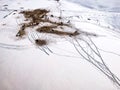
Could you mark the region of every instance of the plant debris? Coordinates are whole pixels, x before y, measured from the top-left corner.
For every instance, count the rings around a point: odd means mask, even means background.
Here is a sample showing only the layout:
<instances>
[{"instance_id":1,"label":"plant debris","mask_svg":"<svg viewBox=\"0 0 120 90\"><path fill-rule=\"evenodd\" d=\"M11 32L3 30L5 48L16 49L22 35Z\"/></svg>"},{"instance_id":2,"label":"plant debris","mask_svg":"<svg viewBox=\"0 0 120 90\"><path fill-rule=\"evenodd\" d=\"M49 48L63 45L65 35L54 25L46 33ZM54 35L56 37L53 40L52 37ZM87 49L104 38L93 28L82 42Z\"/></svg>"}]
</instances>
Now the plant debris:
<instances>
[{"instance_id":1,"label":"plant debris","mask_svg":"<svg viewBox=\"0 0 120 90\"><path fill-rule=\"evenodd\" d=\"M49 33L59 35L65 35L74 36L79 35L79 32L78 31L72 32L74 33L70 32L67 32L54 29L55 28L57 27L55 26L44 26L37 29L37 31L41 33Z\"/></svg>"},{"instance_id":2,"label":"plant debris","mask_svg":"<svg viewBox=\"0 0 120 90\"><path fill-rule=\"evenodd\" d=\"M76 28L71 25L70 20L66 21L62 18L60 20L58 15L58 17L53 15L53 14L48 13L51 11L44 9L36 9L34 10L29 10L21 11L20 14L24 14L23 15L25 18L25 23L22 23L22 27L21 25L20 29L16 35L16 37L20 37L20 38L24 36L25 34L26 36L26 28L36 27L37 25L37 29L33 29L36 31L38 32L36 33L41 33L52 34L60 36L71 36L69 37L77 36L81 34L88 36L88 35L95 36L96 36L95 34L91 34L86 32L79 32L79 29ZM37 39L36 38L35 42L37 45L42 46L47 44L47 42L45 40ZM64 29L70 29L74 31L67 31ZM42 25L43 24L45 25Z\"/></svg>"},{"instance_id":3,"label":"plant debris","mask_svg":"<svg viewBox=\"0 0 120 90\"><path fill-rule=\"evenodd\" d=\"M23 14L26 20L24 21L30 21L27 23L23 23L21 27L20 28L20 29L16 35L16 37L23 37L21 36L25 35L25 30L27 27L31 27L36 26L42 21L44 20L42 20L43 18L49 11L48 11L44 9L34 9L36 10L23 11L19 13L22 14Z\"/></svg>"},{"instance_id":4,"label":"plant debris","mask_svg":"<svg viewBox=\"0 0 120 90\"><path fill-rule=\"evenodd\" d=\"M17 34L16 33L16 37L23 37L25 34L26 36L26 34L25 30L19 30Z\"/></svg>"},{"instance_id":5,"label":"plant debris","mask_svg":"<svg viewBox=\"0 0 120 90\"><path fill-rule=\"evenodd\" d=\"M25 11L19 12L24 15L25 18L31 18L32 20L37 19L41 19L41 17L42 17L48 13L49 11L45 9L34 9L36 10Z\"/></svg>"},{"instance_id":6,"label":"plant debris","mask_svg":"<svg viewBox=\"0 0 120 90\"><path fill-rule=\"evenodd\" d=\"M41 33L42 32L46 33L50 33L60 35L69 35L74 36L79 34L77 33L78 34L74 33L61 31L58 31L57 29L59 26L63 27L64 26L70 27L70 24L62 22L59 20L56 22L49 19L47 14L51 11L44 9L34 9L36 10L32 10L24 11L20 12L20 14L23 14L26 20L24 21L30 21L27 23L23 23L21 27L16 36L19 37L20 35L20 37L24 35L25 35L25 29L28 27L32 27L37 26L41 23L49 23L52 25L50 26L44 26L37 29L37 31ZM54 18L54 15L50 15L50 16ZM52 29L55 28L56 28L56 29Z\"/></svg>"},{"instance_id":7,"label":"plant debris","mask_svg":"<svg viewBox=\"0 0 120 90\"><path fill-rule=\"evenodd\" d=\"M41 46L47 45L47 41L42 39L36 39L35 42L36 45Z\"/></svg>"}]
</instances>

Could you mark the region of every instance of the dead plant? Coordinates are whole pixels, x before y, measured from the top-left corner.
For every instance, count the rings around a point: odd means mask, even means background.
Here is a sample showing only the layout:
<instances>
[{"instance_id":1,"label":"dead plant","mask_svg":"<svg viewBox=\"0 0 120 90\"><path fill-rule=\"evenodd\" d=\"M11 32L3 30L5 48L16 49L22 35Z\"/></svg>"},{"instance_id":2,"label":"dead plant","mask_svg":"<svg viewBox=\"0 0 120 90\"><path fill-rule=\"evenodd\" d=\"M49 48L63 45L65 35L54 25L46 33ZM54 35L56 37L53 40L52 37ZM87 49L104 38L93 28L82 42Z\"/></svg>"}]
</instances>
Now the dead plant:
<instances>
[{"instance_id":1,"label":"dead plant","mask_svg":"<svg viewBox=\"0 0 120 90\"><path fill-rule=\"evenodd\" d=\"M47 41L42 39L36 39L35 42L36 45L41 46L47 45Z\"/></svg>"}]
</instances>

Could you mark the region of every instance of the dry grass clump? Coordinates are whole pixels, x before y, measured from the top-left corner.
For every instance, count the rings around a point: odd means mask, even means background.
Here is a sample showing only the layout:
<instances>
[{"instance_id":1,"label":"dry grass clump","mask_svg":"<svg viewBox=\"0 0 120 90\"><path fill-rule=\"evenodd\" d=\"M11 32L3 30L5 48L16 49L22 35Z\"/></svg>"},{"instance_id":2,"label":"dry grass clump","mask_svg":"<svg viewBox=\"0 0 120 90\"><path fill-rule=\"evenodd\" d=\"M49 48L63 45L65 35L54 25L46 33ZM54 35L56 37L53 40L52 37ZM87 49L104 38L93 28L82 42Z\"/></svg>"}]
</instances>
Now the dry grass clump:
<instances>
[{"instance_id":1,"label":"dry grass clump","mask_svg":"<svg viewBox=\"0 0 120 90\"><path fill-rule=\"evenodd\" d=\"M65 24L64 20L61 19L63 18L59 19L59 17L52 15L49 14L50 11L45 9L34 9L36 10L31 10L21 11L20 14L23 14L24 18L25 16L25 21L27 21L26 23L22 23L22 24L20 28L20 29L16 35L16 37L20 37L20 38L24 36L25 34L26 36L26 28L30 27L34 27L38 26L39 27L35 30L39 33L53 34L61 36L76 36L80 34L76 29L72 28L71 24L66 22ZM41 46L46 45L47 43L47 41L42 39L36 39L35 42L36 45ZM73 31L75 32L65 31L65 30L64 26L65 27L71 29L75 30ZM40 26L40 24L43 24L44 23L45 25ZM57 22L56 20L57 18Z\"/></svg>"},{"instance_id":2,"label":"dry grass clump","mask_svg":"<svg viewBox=\"0 0 120 90\"><path fill-rule=\"evenodd\" d=\"M45 9L34 9L36 10L27 11L23 11L19 13L23 14L27 21L28 19L30 22L26 24L26 27L38 25L39 23L45 21L45 15L46 17L48 12L49 14L49 11Z\"/></svg>"},{"instance_id":3,"label":"dry grass clump","mask_svg":"<svg viewBox=\"0 0 120 90\"><path fill-rule=\"evenodd\" d=\"M37 29L37 31L41 33L47 33L59 35L59 36L64 35L75 36L80 34L78 33L80 32L76 31L72 33L73 32L69 32L61 31L56 29L55 30L56 26L44 26Z\"/></svg>"},{"instance_id":4,"label":"dry grass clump","mask_svg":"<svg viewBox=\"0 0 120 90\"><path fill-rule=\"evenodd\" d=\"M37 29L37 30L40 34L41 32L44 33L42 32L46 33L50 33L60 35L69 35L74 36L79 34L77 33L78 34L74 33L61 31L59 31L56 29L60 26L61 27L65 26L69 27L71 26L67 23L61 22L59 19L57 22L50 20L50 16L49 19L47 14L51 11L44 9L34 9L36 10L23 11L19 13L22 14L23 14L26 20L24 21L30 21L27 23L23 23L21 27L20 28L20 29L16 35L16 37L21 37L25 35L26 35L25 30L27 27L32 27L37 26L41 23L49 23L52 25L50 26L43 26ZM52 18L56 18L52 15L51 14Z\"/></svg>"},{"instance_id":5,"label":"dry grass clump","mask_svg":"<svg viewBox=\"0 0 120 90\"><path fill-rule=\"evenodd\" d=\"M22 14L23 14L26 19L32 19L34 22L36 19L40 19L43 18L48 12L49 14L49 11L45 9L34 9L36 10L25 11L19 12Z\"/></svg>"},{"instance_id":6,"label":"dry grass clump","mask_svg":"<svg viewBox=\"0 0 120 90\"><path fill-rule=\"evenodd\" d=\"M27 11L23 11L19 13L23 14L27 21L28 19L30 22L25 25L26 27L35 26L39 24L41 22L45 21L45 17L49 11L45 9L34 9L36 10Z\"/></svg>"},{"instance_id":7,"label":"dry grass clump","mask_svg":"<svg viewBox=\"0 0 120 90\"><path fill-rule=\"evenodd\" d=\"M73 37L71 36L76 36L80 34L82 34L88 36L88 35L91 36L95 36L97 35L85 32L78 32L79 30L71 25L68 21L68 24L66 21L66 24L62 18L60 20L59 17L52 15L49 14L50 11L45 9L36 9L34 10L22 11L19 13L24 15L22 16L24 16L26 20L24 21L28 21L26 23L22 23L22 27L21 25L20 29L16 35L16 37L21 37L25 35L26 35L26 33L25 29L29 27L33 27L37 26L39 27L35 30L39 33L53 34L61 36L65 35L68 36ZM75 32L70 31L66 31L65 28L65 27L72 30ZM41 24L45 23L44 24L46 25L38 26ZM57 21L54 21L54 19L56 20L57 18Z\"/></svg>"},{"instance_id":8,"label":"dry grass clump","mask_svg":"<svg viewBox=\"0 0 120 90\"><path fill-rule=\"evenodd\" d=\"M44 22L45 21L45 17L49 11L45 9L34 9L36 10L23 11L19 13L22 14L23 14L26 20L24 21L30 21L27 23L23 23L21 27L20 28L20 29L17 34L16 37L19 37L20 35L20 37L26 34L24 33L26 28L29 27L37 26L40 22Z\"/></svg>"},{"instance_id":9,"label":"dry grass clump","mask_svg":"<svg viewBox=\"0 0 120 90\"><path fill-rule=\"evenodd\" d=\"M53 30L55 28L57 28L57 26L49 25L51 26L43 26L37 29L38 32L46 32L46 33Z\"/></svg>"}]
</instances>

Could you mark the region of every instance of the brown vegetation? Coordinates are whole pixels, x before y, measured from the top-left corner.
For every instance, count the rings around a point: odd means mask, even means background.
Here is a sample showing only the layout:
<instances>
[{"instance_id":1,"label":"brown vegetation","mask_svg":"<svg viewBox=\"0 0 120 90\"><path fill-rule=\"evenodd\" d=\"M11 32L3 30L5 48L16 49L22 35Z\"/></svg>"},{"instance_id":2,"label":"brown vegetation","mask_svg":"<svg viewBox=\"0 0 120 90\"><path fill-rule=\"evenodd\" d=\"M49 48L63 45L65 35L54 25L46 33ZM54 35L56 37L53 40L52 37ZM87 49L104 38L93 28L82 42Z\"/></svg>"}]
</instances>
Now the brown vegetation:
<instances>
[{"instance_id":1,"label":"brown vegetation","mask_svg":"<svg viewBox=\"0 0 120 90\"><path fill-rule=\"evenodd\" d=\"M23 37L25 34L26 36L26 34L25 30L19 30L17 34L16 33L16 37Z\"/></svg>"},{"instance_id":2,"label":"brown vegetation","mask_svg":"<svg viewBox=\"0 0 120 90\"><path fill-rule=\"evenodd\" d=\"M23 23L21 27L16 36L19 37L23 37L21 36L25 35L25 29L28 27L33 27L38 25L42 22L46 23L50 23L52 25L50 26L43 26L37 29L38 32L41 33L49 33L59 35L64 35L75 36L79 34L78 32L76 33L77 32L72 33L70 32L66 32L63 30L64 31L59 31L58 29L59 25L62 29L63 26L70 27L70 24L62 22L58 20L58 22L53 21L49 19L47 13L51 12L50 11L45 9L34 9L36 10L23 11L19 13L22 14L23 14L26 20L24 21L30 21L27 23ZM55 18L53 17L55 16L51 15L52 18Z\"/></svg>"},{"instance_id":3,"label":"brown vegetation","mask_svg":"<svg viewBox=\"0 0 120 90\"><path fill-rule=\"evenodd\" d=\"M79 29L75 28L69 23L70 21L69 19L68 24L66 20L66 23L62 21L65 21L63 20L62 19L62 17L60 21L59 17L55 16L51 14L52 15L47 14L51 11L44 9L34 9L36 10L33 10L23 11L19 13L24 15L22 16L24 16L26 20L24 21L28 21L26 23L22 23L22 27L21 25L20 29L16 35L16 37L21 37L25 35L26 35L26 31L25 31L27 27L31 27L40 26L35 30L39 33L44 33L49 34L47 33L61 36L69 36L71 37L76 36L81 34L86 35L96 36L94 35L96 34L92 34L85 32L79 32L78 33ZM36 45L42 46L47 44L46 40L36 39L35 41ZM46 24L47 22L47 25L39 26L39 24L40 24L42 23ZM66 31L65 28L68 29L74 30L72 31ZM56 19L54 20L58 19L56 20L58 21L53 21L54 17ZM52 18L52 21L51 19Z\"/></svg>"},{"instance_id":4,"label":"brown vegetation","mask_svg":"<svg viewBox=\"0 0 120 90\"><path fill-rule=\"evenodd\" d=\"M40 39L36 39L35 42L36 45L41 46L47 45L47 41L45 40Z\"/></svg>"},{"instance_id":5,"label":"brown vegetation","mask_svg":"<svg viewBox=\"0 0 120 90\"><path fill-rule=\"evenodd\" d=\"M26 20L24 21L31 21L28 23L23 23L21 27L20 28L20 29L16 35L18 37L23 37L21 36L25 35L25 30L27 27L36 26L42 21L43 21L42 18L50 11L48 11L44 9L34 9L36 10L25 11L19 12L22 14L23 14Z\"/></svg>"},{"instance_id":6,"label":"brown vegetation","mask_svg":"<svg viewBox=\"0 0 120 90\"><path fill-rule=\"evenodd\" d=\"M47 33L59 35L62 36L60 35L65 35L74 36L79 35L78 31L76 31L72 33L73 32L69 32L61 31L53 28L56 28L56 26L44 26L37 29L37 31L41 33Z\"/></svg>"}]
</instances>

